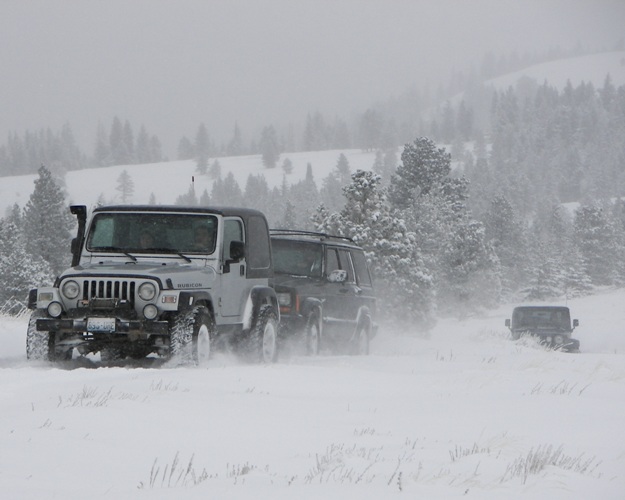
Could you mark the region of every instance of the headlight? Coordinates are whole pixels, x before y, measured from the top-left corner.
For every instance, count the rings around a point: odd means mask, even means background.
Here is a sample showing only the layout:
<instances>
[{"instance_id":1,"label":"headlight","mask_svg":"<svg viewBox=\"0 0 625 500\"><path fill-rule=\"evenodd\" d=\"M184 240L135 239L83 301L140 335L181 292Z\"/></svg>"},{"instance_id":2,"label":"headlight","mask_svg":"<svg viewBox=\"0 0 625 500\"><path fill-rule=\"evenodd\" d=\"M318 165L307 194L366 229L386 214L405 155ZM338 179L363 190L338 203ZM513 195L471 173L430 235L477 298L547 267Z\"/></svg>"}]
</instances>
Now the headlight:
<instances>
[{"instance_id":1,"label":"headlight","mask_svg":"<svg viewBox=\"0 0 625 500\"><path fill-rule=\"evenodd\" d=\"M155 297L156 293L156 288L151 282L146 282L139 286L138 293L140 298L145 301L150 301Z\"/></svg>"},{"instance_id":2,"label":"headlight","mask_svg":"<svg viewBox=\"0 0 625 500\"><path fill-rule=\"evenodd\" d=\"M62 307L60 303L55 301L56 302L51 302L48 306L47 310L49 315L52 317L56 318L60 316L62 312Z\"/></svg>"},{"instance_id":3,"label":"headlight","mask_svg":"<svg viewBox=\"0 0 625 500\"><path fill-rule=\"evenodd\" d=\"M555 343L559 345L564 343L565 337L562 335L555 335L553 339Z\"/></svg>"},{"instance_id":4,"label":"headlight","mask_svg":"<svg viewBox=\"0 0 625 500\"><path fill-rule=\"evenodd\" d=\"M79 284L76 281L70 280L63 284L62 288L62 292L65 297L69 299L74 299L79 296L80 288Z\"/></svg>"},{"instance_id":5,"label":"headlight","mask_svg":"<svg viewBox=\"0 0 625 500\"><path fill-rule=\"evenodd\" d=\"M158 314L158 310L156 306L152 304L147 304L143 310L144 317L149 320L155 319L156 318Z\"/></svg>"}]
</instances>

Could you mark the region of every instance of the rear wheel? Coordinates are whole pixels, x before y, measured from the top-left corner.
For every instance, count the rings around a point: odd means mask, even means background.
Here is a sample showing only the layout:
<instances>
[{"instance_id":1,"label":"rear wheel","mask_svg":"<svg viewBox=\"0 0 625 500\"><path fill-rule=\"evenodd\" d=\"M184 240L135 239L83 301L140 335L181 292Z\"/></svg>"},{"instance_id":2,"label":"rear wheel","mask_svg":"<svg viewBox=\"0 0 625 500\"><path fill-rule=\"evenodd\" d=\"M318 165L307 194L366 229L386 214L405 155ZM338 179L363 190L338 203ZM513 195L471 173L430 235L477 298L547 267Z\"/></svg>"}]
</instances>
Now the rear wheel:
<instances>
[{"instance_id":1,"label":"rear wheel","mask_svg":"<svg viewBox=\"0 0 625 500\"><path fill-rule=\"evenodd\" d=\"M369 355L369 328L367 323L361 323L356 330L356 334L353 340L352 349L352 354L357 355Z\"/></svg>"},{"instance_id":2,"label":"rear wheel","mask_svg":"<svg viewBox=\"0 0 625 500\"><path fill-rule=\"evenodd\" d=\"M306 352L308 355L315 356L319 354L321 343L321 335L320 314L318 310L313 310L309 316L306 325L306 336L305 340L306 344Z\"/></svg>"},{"instance_id":3,"label":"rear wheel","mask_svg":"<svg viewBox=\"0 0 625 500\"><path fill-rule=\"evenodd\" d=\"M263 306L259 313L251 334L251 351L252 359L262 363L270 364L276 361L278 356L277 335L278 327L277 316L272 306Z\"/></svg>"}]
</instances>

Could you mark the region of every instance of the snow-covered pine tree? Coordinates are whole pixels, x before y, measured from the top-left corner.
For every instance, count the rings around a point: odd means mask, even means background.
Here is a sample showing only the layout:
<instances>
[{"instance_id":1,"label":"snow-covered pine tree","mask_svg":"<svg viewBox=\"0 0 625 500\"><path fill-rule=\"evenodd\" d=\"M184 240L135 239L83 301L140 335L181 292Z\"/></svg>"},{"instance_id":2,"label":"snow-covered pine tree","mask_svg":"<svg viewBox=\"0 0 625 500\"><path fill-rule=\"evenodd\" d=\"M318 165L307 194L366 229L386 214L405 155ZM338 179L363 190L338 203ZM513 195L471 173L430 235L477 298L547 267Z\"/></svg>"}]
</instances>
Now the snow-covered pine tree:
<instances>
[{"instance_id":1,"label":"snow-covered pine tree","mask_svg":"<svg viewBox=\"0 0 625 500\"><path fill-rule=\"evenodd\" d=\"M71 231L75 223L66 204L64 194L46 167L42 166L39 170L39 177L34 181L35 187L24 210L23 227L25 242L27 253L35 259L40 258L48 263L53 273L58 274L71 263L70 245Z\"/></svg>"},{"instance_id":2,"label":"snow-covered pine tree","mask_svg":"<svg viewBox=\"0 0 625 500\"><path fill-rule=\"evenodd\" d=\"M496 196L492 201L488 210L484 217L486 241L492 246L499 260L501 269L502 296L510 298L514 291L528 283L529 279L528 269L529 265L525 232L519 220L513 207L505 196Z\"/></svg>"},{"instance_id":3,"label":"snow-covered pine tree","mask_svg":"<svg viewBox=\"0 0 625 500\"><path fill-rule=\"evenodd\" d=\"M48 263L39 256L35 256L27 252L23 233L15 221L20 219L19 214L17 218L13 216L0 220L0 276L2 276L2 287L0 287L0 309L12 313L18 313L27 304L29 289L39 286L52 284L53 273Z\"/></svg>"},{"instance_id":4,"label":"snow-covered pine tree","mask_svg":"<svg viewBox=\"0 0 625 500\"><path fill-rule=\"evenodd\" d=\"M412 143L405 146L401 156L402 164L397 167L395 174L391 176L388 196L392 206L401 209L409 207L417 195L426 195L443 181L449 174L451 170L451 156L442 148L438 148L432 140L426 137L419 137Z\"/></svg>"},{"instance_id":5,"label":"snow-covered pine tree","mask_svg":"<svg viewBox=\"0 0 625 500\"><path fill-rule=\"evenodd\" d=\"M597 206L582 206L576 211L574 223L575 241L587 265L587 271L594 285L610 285L620 283L623 278L621 274L623 258L623 246L620 241L614 222L603 209Z\"/></svg>"}]
</instances>

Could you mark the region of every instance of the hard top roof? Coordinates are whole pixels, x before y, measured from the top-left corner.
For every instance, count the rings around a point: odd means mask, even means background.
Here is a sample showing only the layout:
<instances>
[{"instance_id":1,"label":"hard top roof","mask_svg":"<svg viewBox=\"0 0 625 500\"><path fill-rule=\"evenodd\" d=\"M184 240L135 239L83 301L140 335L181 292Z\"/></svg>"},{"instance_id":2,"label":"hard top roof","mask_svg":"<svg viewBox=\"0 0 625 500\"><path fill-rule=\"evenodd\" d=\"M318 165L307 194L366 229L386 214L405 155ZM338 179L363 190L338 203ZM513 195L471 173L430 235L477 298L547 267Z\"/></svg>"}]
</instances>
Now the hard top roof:
<instances>
[{"instance_id":1,"label":"hard top roof","mask_svg":"<svg viewBox=\"0 0 625 500\"><path fill-rule=\"evenodd\" d=\"M541 305L529 305L525 306L518 306L514 308L515 312L517 310L568 310L570 309L566 306Z\"/></svg>"},{"instance_id":2,"label":"hard top roof","mask_svg":"<svg viewBox=\"0 0 625 500\"><path fill-rule=\"evenodd\" d=\"M165 205L108 205L95 208L93 212L110 212L114 211L129 212L164 212L187 213L197 213L212 214L226 216L240 216L244 218L253 215L265 217L263 213L255 209L238 207L219 207L197 206Z\"/></svg>"}]
</instances>

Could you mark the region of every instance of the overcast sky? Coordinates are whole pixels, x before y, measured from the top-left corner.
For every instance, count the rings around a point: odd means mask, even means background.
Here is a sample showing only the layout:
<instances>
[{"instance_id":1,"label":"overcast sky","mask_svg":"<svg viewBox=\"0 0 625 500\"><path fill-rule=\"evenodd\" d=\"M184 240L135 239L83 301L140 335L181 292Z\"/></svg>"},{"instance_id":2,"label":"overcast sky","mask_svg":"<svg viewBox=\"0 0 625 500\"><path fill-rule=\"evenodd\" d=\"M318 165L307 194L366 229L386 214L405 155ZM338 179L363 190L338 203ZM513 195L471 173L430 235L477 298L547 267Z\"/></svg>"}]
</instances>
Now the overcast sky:
<instances>
[{"instance_id":1,"label":"overcast sky","mask_svg":"<svg viewBox=\"0 0 625 500\"><path fill-rule=\"evenodd\" d=\"M114 115L129 121L137 130L142 123L162 140L167 155L175 158L175 148L183 134L193 139L199 123L204 122L213 138L229 138L237 119L247 141L258 126L304 120L306 112L319 110L328 118L349 113L412 87L447 79L452 70L466 70L472 65L478 67L485 53L540 52L557 46L569 50L579 42L585 49L610 48L625 35L625 0L101 0L0 0L0 144L5 143L8 131L36 130L48 126L55 130L68 121L81 145L91 154L98 120L109 130Z\"/></svg>"}]
</instances>

